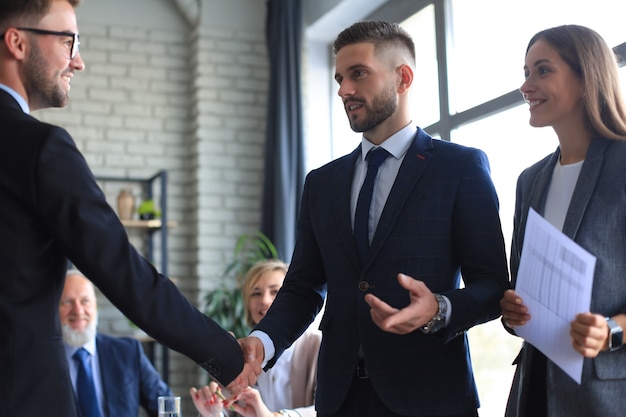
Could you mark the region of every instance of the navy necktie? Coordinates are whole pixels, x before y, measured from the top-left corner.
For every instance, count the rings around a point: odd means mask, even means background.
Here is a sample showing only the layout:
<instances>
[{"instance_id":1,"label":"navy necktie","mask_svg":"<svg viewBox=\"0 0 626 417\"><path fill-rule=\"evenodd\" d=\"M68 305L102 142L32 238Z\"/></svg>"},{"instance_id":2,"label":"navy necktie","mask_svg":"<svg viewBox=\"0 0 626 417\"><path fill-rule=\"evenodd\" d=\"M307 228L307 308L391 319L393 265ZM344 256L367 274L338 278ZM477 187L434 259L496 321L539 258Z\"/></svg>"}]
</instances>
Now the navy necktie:
<instances>
[{"instance_id":1,"label":"navy necktie","mask_svg":"<svg viewBox=\"0 0 626 417\"><path fill-rule=\"evenodd\" d=\"M73 354L73 358L76 362L78 371L77 373L76 386L78 401L81 417L101 417L101 415L97 398L90 364L88 359L90 355L84 348L80 348Z\"/></svg>"},{"instance_id":2,"label":"navy necktie","mask_svg":"<svg viewBox=\"0 0 626 417\"><path fill-rule=\"evenodd\" d=\"M377 148L369 151L366 157L368 163L366 177L359 193L355 212L354 225L354 235L361 263L363 263L370 245L369 236L369 215L375 180L380 166L389 155L388 151L382 148Z\"/></svg>"}]
</instances>

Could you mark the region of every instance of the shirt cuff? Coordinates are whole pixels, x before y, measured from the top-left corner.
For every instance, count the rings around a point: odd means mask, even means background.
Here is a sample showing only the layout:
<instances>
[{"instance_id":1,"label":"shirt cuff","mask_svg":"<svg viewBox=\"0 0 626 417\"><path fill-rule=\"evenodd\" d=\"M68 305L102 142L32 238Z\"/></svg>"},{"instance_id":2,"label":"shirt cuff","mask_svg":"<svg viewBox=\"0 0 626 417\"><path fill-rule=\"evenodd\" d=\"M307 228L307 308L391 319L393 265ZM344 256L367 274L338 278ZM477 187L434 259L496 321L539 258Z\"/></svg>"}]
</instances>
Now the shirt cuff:
<instances>
[{"instance_id":1,"label":"shirt cuff","mask_svg":"<svg viewBox=\"0 0 626 417\"><path fill-rule=\"evenodd\" d=\"M264 360L262 364L261 363L261 368L265 368L267 364L274 356L275 352L275 348L273 343L269 336L265 332L258 330L253 330L249 336L256 337L260 339L264 347Z\"/></svg>"}]
</instances>

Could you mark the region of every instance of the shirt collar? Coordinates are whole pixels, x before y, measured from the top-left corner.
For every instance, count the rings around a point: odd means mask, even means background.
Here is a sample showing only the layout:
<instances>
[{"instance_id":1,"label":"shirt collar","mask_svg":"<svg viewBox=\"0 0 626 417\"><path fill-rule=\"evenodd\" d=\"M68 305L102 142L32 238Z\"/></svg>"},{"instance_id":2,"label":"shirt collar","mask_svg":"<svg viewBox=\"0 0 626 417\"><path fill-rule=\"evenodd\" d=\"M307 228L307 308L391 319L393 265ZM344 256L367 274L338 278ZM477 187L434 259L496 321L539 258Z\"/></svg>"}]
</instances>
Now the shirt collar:
<instances>
[{"instance_id":1,"label":"shirt collar","mask_svg":"<svg viewBox=\"0 0 626 417\"><path fill-rule=\"evenodd\" d=\"M417 131L417 127L409 123L403 128L385 140L379 147L380 147L386 150L397 159L400 159L408 150ZM361 145L362 153L361 157L363 162L367 154L371 149L377 147L363 136L362 137Z\"/></svg>"},{"instance_id":2,"label":"shirt collar","mask_svg":"<svg viewBox=\"0 0 626 417\"><path fill-rule=\"evenodd\" d=\"M13 97L18 103L22 109L24 113L29 114L30 110L28 104L25 99L14 90L11 88L3 84L0 84L0 89L4 90L5 91Z\"/></svg>"}]
</instances>

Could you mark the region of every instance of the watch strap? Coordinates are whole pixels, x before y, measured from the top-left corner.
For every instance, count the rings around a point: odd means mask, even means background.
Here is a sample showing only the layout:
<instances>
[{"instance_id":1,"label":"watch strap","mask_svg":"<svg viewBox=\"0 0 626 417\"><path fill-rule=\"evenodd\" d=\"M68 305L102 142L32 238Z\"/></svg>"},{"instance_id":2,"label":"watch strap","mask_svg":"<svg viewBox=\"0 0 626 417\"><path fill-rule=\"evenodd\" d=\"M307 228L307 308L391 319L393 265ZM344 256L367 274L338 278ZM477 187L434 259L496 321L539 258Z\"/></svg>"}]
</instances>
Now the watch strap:
<instances>
[{"instance_id":1,"label":"watch strap","mask_svg":"<svg viewBox=\"0 0 626 417\"><path fill-rule=\"evenodd\" d=\"M427 334L436 332L442 328L446 322L448 305L445 299L442 295L438 294L434 294L438 304L438 310L437 312L430 321L420 328L421 331Z\"/></svg>"}]
</instances>

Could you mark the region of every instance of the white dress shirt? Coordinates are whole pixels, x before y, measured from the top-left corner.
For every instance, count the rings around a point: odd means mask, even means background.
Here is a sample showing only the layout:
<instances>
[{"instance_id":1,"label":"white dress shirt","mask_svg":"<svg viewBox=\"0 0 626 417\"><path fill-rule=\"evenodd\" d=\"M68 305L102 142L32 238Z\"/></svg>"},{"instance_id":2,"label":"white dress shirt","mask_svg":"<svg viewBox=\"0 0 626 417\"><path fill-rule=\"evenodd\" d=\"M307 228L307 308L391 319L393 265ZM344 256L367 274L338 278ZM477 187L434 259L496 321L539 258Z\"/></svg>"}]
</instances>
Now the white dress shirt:
<instances>
[{"instance_id":1,"label":"white dress shirt","mask_svg":"<svg viewBox=\"0 0 626 417\"><path fill-rule=\"evenodd\" d=\"M562 165L558 160L554 168L549 188L548 189L544 214L545 219L559 230L562 230L565 219L576 184L584 161L580 161L572 164Z\"/></svg>"}]
</instances>

